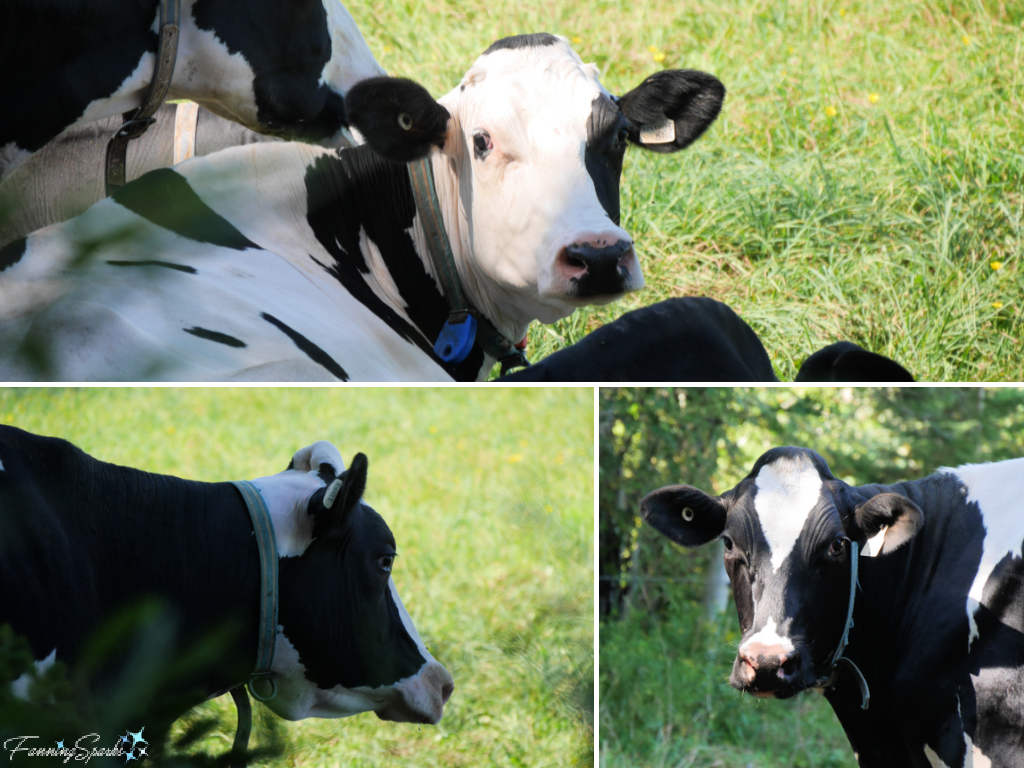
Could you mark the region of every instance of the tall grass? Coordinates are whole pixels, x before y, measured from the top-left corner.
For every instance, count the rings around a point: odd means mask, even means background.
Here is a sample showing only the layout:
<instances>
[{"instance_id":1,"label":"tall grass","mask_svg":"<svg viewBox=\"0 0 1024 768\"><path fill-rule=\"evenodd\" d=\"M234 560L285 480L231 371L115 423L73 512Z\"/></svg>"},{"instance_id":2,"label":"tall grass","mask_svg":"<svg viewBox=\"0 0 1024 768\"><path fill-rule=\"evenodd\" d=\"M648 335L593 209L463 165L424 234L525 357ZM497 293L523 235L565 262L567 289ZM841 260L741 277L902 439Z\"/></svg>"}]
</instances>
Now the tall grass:
<instances>
[{"instance_id":1,"label":"tall grass","mask_svg":"<svg viewBox=\"0 0 1024 768\"><path fill-rule=\"evenodd\" d=\"M600 65L607 88L621 94L661 67L704 69L720 77L729 93L718 123L688 151L665 158L629 150L622 185L623 225L636 237L649 287L613 306L586 310L549 328L537 327L530 334L533 357L552 352L625 311L675 295L709 295L731 304L759 333L781 378L791 378L806 354L844 338L898 359L923 380L1024 380L1023 265L1024 223L1024 6L992 0L896 0L890 3L826 0L798 3L751 0L679 3L672 0L621 1L389 0L350 5L375 55L392 73L418 78L438 97L454 86L476 56L501 35L546 30L568 36L584 59Z\"/></svg>"},{"instance_id":2,"label":"tall grass","mask_svg":"<svg viewBox=\"0 0 1024 768\"><path fill-rule=\"evenodd\" d=\"M395 583L427 647L452 673L457 687L439 727L381 722L371 712L345 720L313 720L284 724L285 766L552 766L591 765L593 749L593 389L320 389L98 389L0 390L0 421L40 433L65 437L99 459L199 480L249 479L283 470L295 450L321 438L333 441L347 461L359 450L371 461L366 500L383 515L396 536L399 554L394 573ZM212 752L231 745L234 710L227 695L203 707L179 728L214 713L225 723L194 745Z\"/></svg>"}]
</instances>

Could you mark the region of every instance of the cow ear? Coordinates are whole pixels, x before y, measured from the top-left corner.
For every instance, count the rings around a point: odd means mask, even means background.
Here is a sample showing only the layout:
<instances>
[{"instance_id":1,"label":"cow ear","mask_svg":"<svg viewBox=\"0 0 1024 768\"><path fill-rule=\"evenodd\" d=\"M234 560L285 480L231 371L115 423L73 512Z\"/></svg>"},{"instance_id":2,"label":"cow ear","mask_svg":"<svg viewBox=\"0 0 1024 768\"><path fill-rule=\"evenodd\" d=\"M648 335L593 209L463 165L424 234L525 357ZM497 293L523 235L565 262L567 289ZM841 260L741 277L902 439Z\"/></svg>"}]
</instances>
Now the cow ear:
<instances>
[{"instance_id":1,"label":"cow ear","mask_svg":"<svg viewBox=\"0 0 1024 768\"><path fill-rule=\"evenodd\" d=\"M724 529L728 510L720 498L713 497L691 486L678 485L664 487L649 494L642 499L640 506L642 519L673 541L687 547L700 546L720 536Z\"/></svg>"},{"instance_id":2,"label":"cow ear","mask_svg":"<svg viewBox=\"0 0 1024 768\"><path fill-rule=\"evenodd\" d=\"M447 109L434 100L422 86L408 79L383 77L365 79L353 86L345 96L345 108L350 127L355 127L369 146L386 159L401 162L410 162L426 156L432 146L443 147L448 133L448 124L451 116Z\"/></svg>"},{"instance_id":3,"label":"cow ear","mask_svg":"<svg viewBox=\"0 0 1024 768\"><path fill-rule=\"evenodd\" d=\"M722 83L712 75L694 70L664 70L645 79L643 83L619 99L619 108L636 129L630 140L648 150L664 153L679 151L698 139L718 116L725 96L725 89Z\"/></svg>"},{"instance_id":4,"label":"cow ear","mask_svg":"<svg viewBox=\"0 0 1024 768\"><path fill-rule=\"evenodd\" d=\"M924 516L920 508L910 499L895 493L881 493L871 498L856 508L854 514L857 525L869 540L885 528L884 542L879 553L886 554L896 549L916 535L924 523Z\"/></svg>"},{"instance_id":5,"label":"cow ear","mask_svg":"<svg viewBox=\"0 0 1024 768\"><path fill-rule=\"evenodd\" d=\"M368 463L367 457L359 452L353 459L349 467L335 478L329 480L326 488L316 492L311 499L309 507L310 512L315 518L314 536L342 523L362 497L366 487ZM331 466L322 464L322 471ZM321 478L327 480L321 473Z\"/></svg>"},{"instance_id":6,"label":"cow ear","mask_svg":"<svg viewBox=\"0 0 1024 768\"><path fill-rule=\"evenodd\" d=\"M800 367L795 382L915 382L914 377L900 365L887 357L865 350L852 342L842 341L830 345L816 352L807 358Z\"/></svg>"}]
</instances>

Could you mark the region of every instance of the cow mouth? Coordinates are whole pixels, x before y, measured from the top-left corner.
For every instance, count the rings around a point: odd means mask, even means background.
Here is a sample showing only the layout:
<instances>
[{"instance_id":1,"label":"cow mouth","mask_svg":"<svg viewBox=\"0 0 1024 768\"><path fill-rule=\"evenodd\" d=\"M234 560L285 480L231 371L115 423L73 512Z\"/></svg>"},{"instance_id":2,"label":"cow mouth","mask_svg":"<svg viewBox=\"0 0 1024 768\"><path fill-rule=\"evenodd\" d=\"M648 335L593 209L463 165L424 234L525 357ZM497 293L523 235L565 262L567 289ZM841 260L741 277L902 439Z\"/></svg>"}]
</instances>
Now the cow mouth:
<instances>
[{"instance_id":1,"label":"cow mouth","mask_svg":"<svg viewBox=\"0 0 1024 768\"><path fill-rule=\"evenodd\" d=\"M738 690L760 698L788 699L813 686L813 681L808 682L800 673L790 674L782 667L777 666L764 669L755 669L744 659L737 657L729 683Z\"/></svg>"},{"instance_id":2,"label":"cow mouth","mask_svg":"<svg viewBox=\"0 0 1024 768\"><path fill-rule=\"evenodd\" d=\"M444 707L454 690L454 682L446 669L436 662L432 662L423 673L396 686L396 695L383 707L374 711L379 719L387 721L435 725L442 719Z\"/></svg>"}]
</instances>

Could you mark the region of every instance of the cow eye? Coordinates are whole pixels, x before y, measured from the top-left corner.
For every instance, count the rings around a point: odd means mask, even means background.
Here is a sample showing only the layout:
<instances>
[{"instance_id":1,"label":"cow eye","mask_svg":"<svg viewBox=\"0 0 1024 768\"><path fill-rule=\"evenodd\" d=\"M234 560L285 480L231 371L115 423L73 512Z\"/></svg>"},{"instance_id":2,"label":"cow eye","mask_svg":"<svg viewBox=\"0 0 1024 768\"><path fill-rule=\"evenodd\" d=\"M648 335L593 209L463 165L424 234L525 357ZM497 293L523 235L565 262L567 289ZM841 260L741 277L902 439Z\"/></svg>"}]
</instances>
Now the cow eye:
<instances>
[{"instance_id":1,"label":"cow eye","mask_svg":"<svg viewBox=\"0 0 1024 768\"><path fill-rule=\"evenodd\" d=\"M474 143L474 153L477 159L481 159L485 155L493 148L493 144L489 135L486 131L482 131L482 132L475 134L473 139Z\"/></svg>"},{"instance_id":2,"label":"cow eye","mask_svg":"<svg viewBox=\"0 0 1024 768\"><path fill-rule=\"evenodd\" d=\"M841 535L831 542L829 549L829 555L836 557L843 553L847 539Z\"/></svg>"},{"instance_id":3,"label":"cow eye","mask_svg":"<svg viewBox=\"0 0 1024 768\"><path fill-rule=\"evenodd\" d=\"M727 536L723 536L722 538L724 546L726 552L731 552L734 546L733 541Z\"/></svg>"},{"instance_id":4,"label":"cow eye","mask_svg":"<svg viewBox=\"0 0 1024 768\"><path fill-rule=\"evenodd\" d=\"M391 572L393 563L394 559L394 556L383 556L378 558L377 563L380 569L386 572Z\"/></svg>"},{"instance_id":5,"label":"cow eye","mask_svg":"<svg viewBox=\"0 0 1024 768\"><path fill-rule=\"evenodd\" d=\"M625 145L629 136L629 132L627 128L623 127L619 131L617 135L617 142L621 145Z\"/></svg>"}]
</instances>

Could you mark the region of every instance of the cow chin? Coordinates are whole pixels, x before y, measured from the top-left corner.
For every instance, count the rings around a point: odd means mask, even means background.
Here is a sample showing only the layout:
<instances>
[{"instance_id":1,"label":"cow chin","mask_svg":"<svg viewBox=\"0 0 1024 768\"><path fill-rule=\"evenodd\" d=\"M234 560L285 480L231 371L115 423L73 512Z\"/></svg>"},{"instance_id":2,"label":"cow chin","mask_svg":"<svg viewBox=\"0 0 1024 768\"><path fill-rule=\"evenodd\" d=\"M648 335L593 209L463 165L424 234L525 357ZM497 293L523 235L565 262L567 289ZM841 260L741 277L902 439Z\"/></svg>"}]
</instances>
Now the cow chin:
<instances>
[{"instance_id":1,"label":"cow chin","mask_svg":"<svg viewBox=\"0 0 1024 768\"><path fill-rule=\"evenodd\" d=\"M435 725L442 719L444 706L454 690L454 683L451 676L443 666L435 661L431 661L414 677L404 680L395 686L393 699L384 707L374 711L380 720Z\"/></svg>"},{"instance_id":2,"label":"cow chin","mask_svg":"<svg viewBox=\"0 0 1024 768\"><path fill-rule=\"evenodd\" d=\"M800 693L813 685L813 680L807 680L803 675L799 674L789 677L783 675L778 667L754 671L745 660L737 655L729 681L730 685L739 690L760 698L788 699Z\"/></svg>"}]
</instances>

